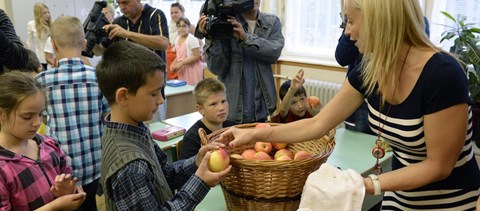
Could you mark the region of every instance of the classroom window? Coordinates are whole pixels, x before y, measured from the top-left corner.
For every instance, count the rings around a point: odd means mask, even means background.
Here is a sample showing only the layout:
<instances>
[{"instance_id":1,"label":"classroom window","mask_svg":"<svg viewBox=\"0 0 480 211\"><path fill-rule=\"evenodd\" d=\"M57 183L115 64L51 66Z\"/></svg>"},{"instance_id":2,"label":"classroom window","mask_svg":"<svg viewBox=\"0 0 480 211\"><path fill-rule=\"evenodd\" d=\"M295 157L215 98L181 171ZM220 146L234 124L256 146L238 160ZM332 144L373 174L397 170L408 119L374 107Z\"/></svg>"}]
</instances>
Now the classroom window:
<instances>
[{"instance_id":1,"label":"classroom window","mask_svg":"<svg viewBox=\"0 0 480 211\"><path fill-rule=\"evenodd\" d=\"M316 0L285 0L284 12L285 16L283 25L285 29L284 33L285 41L285 45L283 53L287 55L332 58L334 54L337 43L342 31L340 27L341 21L341 0L324 0L320 1Z\"/></svg>"},{"instance_id":2,"label":"classroom window","mask_svg":"<svg viewBox=\"0 0 480 211\"><path fill-rule=\"evenodd\" d=\"M451 26L453 25L453 22L440 13L440 11L445 11L449 13L456 18L457 18L458 13L467 17L466 23L473 23L475 28L480 26L480 15L478 11L480 11L480 0L436 0L432 2L432 12L430 22L430 30L431 34L430 39L437 45L441 46L443 49L448 50L453 44L453 39L449 41L445 41L442 43L440 43L441 38L441 34Z\"/></svg>"}]
</instances>

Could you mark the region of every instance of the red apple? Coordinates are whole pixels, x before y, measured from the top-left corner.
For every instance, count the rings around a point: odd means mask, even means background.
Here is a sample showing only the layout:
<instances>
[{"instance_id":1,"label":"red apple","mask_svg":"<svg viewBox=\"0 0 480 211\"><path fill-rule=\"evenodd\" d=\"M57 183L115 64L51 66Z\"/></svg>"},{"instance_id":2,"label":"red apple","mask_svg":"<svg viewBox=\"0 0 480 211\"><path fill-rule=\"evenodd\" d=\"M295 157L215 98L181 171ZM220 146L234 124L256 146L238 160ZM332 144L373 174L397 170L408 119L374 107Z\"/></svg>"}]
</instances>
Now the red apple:
<instances>
[{"instance_id":1,"label":"red apple","mask_svg":"<svg viewBox=\"0 0 480 211\"><path fill-rule=\"evenodd\" d=\"M267 153L267 154L271 152L272 148L272 144L268 142L256 142L254 147L256 152L263 152Z\"/></svg>"},{"instance_id":2,"label":"red apple","mask_svg":"<svg viewBox=\"0 0 480 211\"><path fill-rule=\"evenodd\" d=\"M272 143L272 146L276 149L278 150L283 149L287 146L287 143Z\"/></svg>"},{"instance_id":3,"label":"red apple","mask_svg":"<svg viewBox=\"0 0 480 211\"><path fill-rule=\"evenodd\" d=\"M282 161L283 160L292 160L292 158L286 155L283 155L275 159L276 160Z\"/></svg>"},{"instance_id":4,"label":"red apple","mask_svg":"<svg viewBox=\"0 0 480 211\"><path fill-rule=\"evenodd\" d=\"M255 159L258 160L272 160L272 159L266 152L260 151L261 152L257 152L255 155Z\"/></svg>"},{"instance_id":5,"label":"red apple","mask_svg":"<svg viewBox=\"0 0 480 211\"><path fill-rule=\"evenodd\" d=\"M229 166L230 162L229 154L228 153L225 149L221 148L220 149L212 151L210 155L210 158L208 162L208 168L213 172L219 172L225 169Z\"/></svg>"},{"instance_id":6,"label":"red apple","mask_svg":"<svg viewBox=\"0 0 480 211\"><path fill-rule=\"evenodd\" d=\"M254 127L257 128L261 128L270 127L270 124L266 123L259 123Z\"/></svg>"},{"instance_id":7,"label":"red apple","mask_svg":"<svg viewBox=\"0 0 480 211\"><path fill-rule=\"evenodd\" d=\"M321 103L319 98L315 96L311 96L307 98L307 101L310 106L310 107L315 109L319 107L320 105L321 107Z\"/></svg>"},{"instance_id":8,"label":"red apple","mask_svg":"<svg viewBox=\"0 0 480 211\"><path fill-rule=\"evenodd\" d=\"M281 149L279 150L275 153L274 158L276 161L279 157L283 156L287 156L291 158L293 158L294 157L292 152L286 149Z\"/></svg>"},{"instance_id":9,"label":"red apple","mask_svg":"<svg viewBox=\"0 0 480 211\"><path fill-rule=\"evenodd\" d=\"M248 149L244 151L241 156L245 159L247 160L251 160L255 159L255 157L256 151L252 149Z\"/></svg>"},{"instance_id":10,"label":"red apple","mask_svg":"<svg viewBox=\"0 0 480 211\"><path fill-rule=\"evenodd\" d=\"M308 152L304 151L297 151L299 152L295 153L294 160L300 160L304 159L312 157L310 156L312 155Z\"/></svg>"}]
</instances>

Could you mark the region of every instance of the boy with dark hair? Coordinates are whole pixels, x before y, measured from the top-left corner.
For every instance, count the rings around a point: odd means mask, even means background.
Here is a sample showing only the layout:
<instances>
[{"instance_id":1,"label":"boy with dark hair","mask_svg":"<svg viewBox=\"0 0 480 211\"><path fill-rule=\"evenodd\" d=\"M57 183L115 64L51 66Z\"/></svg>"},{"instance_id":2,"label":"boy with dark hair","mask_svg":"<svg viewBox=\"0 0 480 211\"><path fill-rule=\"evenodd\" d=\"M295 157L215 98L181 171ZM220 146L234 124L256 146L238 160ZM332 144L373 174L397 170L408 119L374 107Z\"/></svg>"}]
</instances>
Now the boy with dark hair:
<instances>
[{"instance_id":1,"label":"boy with dark hair","mask_svg":"<svg viewBox=\"0 0 480 211\"><path fill-rule=\"evenodd\" d=\"M321 103L317 108L312 108L307 102L307 94L303 85L304 81L303 77L304 73L302 69L296 74L295 79L286 81L281 85L279 92L279 96L281 100L280 108L279 112L272 117L271 121L278 123L287 123L295 121L306 118L310 118L316 115L319 111L321 107Z\"/></svg>"},{"instance_id":2,"label":"boy with dark hair","mask_svg":"<svg viewBox=\"0 0 480 211\"><path fill-rule=\"evenodd\" d=\"M167 156L154 142L149 129L143 122L150 120L163 100L161 90L164 85L164 75L165 65L159 56L149 49L134 43L126 41L113 43L105 52L102 59L98 65L96 73L100 88L105 95L111 107L111 114L106 117L105 132L103 136L101 182L105 195L107 210L113 211L118 210L193 210L198 203L205 197L211 187L215 185L230 171L231 167L217 173L208 170L207 163L210 156L210 150L225 146L221 143L215 142L202 147L197 156L169 164L167 160ZM179 189L176 195L172 194L174 189Z\"/></svg>"},{"instance_id":3,"label":"boy with dark hair","mask_svg":"<svg viewBox=\"0 0 480 211\"><path fill-rule=\"evenodd\" d=\"M51 36L53 49L58 60L58 67L39 73L36 79L47 88L48 104L46 111L47 118L46 125L50 128L46 131L47 135L53 137L59 141L62 148L67 154L75 176L87 194L87 198L79 210L97 211L95 196L100 175L101 159L101 139L103 131L103 116L109 111L108 104L99 89L95 75L95 69L84 64L80 57L82 49L86 46L85 36L82 24L78 18L69 16L61 16L55 20L51 27Z\"/></svg>"},{"instance_id":4,"label":"boy with dark hair","mask_svg":"<svg viewBox=\"0 0 480 211\"><path fill-rule=\"evenodd\" d=\"M203 128L207 134L220 129L231 126L235 124L233 121L226 120L228 116L228 102L226 98L226 89L223 83L216 79L212 78L206 78L201 81L195 86L194 93L196 100L196 110L204 117L197 121L184 135L182 147L180 149L180 159L187 159L197 154L201 146L201 143L198 131L199 128Z\"/></svg>"}]
</instances>

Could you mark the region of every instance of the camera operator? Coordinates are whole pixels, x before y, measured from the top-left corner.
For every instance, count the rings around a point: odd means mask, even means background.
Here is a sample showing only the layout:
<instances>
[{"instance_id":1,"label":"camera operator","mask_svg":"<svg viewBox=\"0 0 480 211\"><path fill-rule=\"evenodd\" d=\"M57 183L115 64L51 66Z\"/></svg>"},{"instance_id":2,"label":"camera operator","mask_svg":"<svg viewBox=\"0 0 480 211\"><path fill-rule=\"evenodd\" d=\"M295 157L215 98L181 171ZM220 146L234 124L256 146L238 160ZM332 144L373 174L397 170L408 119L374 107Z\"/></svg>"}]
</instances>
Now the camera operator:
<instances>
[{"instance_id":1,"label":"camera operator","mask_svg":"<svg viewBox=\"0 0 480 211\"><path fill-rule=\"evenodd\" d=\"M114 20L113 24L107 25L103 28L108 32L108 37L111 41L109 44L113 41L128 40L144 46L155 51L155 52L164 62L166 58L165 51L168 47L169 43L169 31L166 17L162 10L154 8L147 4L142 5L140 0L116 0L119 6L123 15ZM154 117L153 121L161 120L165 119L166 113L166 100L160 107L157 114ZM162 95L165 100L165 95L164 88L161 89ZM166 78L166 72L165 70L164 78ZM105 46L105 43L101 43Z\"/></svg>"},{"instance_id":2,"label":"camera operator","mask_svg":"<svg viewBox=\"0 0 480 211\"><path fill-rule=\"evenodd\" d=\"M233 26L233 37L229 39L211 39L206 30L208 16L202 15L198 23L199 28L199 32L203 33L207 39L205 47L208 67L212 73L216 74L223 83L228 84L227 95L230 110L228 119L237 123L266 122L268 115L276 111L277 97L271 65L277 62L284 45L284 38L281 31L282 27L279 18L275 15L263 13L259 11L260 0L255 0L253 9L235 16L229 16L228 20Z\"/></svg>"}]
</instances>

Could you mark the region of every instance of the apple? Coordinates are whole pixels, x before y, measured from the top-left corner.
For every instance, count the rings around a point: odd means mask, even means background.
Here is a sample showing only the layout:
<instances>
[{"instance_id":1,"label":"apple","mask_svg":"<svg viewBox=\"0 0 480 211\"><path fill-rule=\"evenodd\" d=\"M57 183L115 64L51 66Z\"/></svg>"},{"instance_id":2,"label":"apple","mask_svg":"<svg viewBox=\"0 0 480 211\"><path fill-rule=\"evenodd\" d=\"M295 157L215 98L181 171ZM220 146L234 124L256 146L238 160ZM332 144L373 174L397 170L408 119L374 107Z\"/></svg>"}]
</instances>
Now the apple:
<instances>
[{"instance_id":1,"label":"apple","mask_svg":"<svg viewBox=\"0 0 480 211\"><path fill-rule=\"evenodd\" d=\"M312 156L309 152L303 151L297 151L299 152L295 153L294 160L300 160L304 159L309 158Z\"/></svg>"},{"instance_id":2,"label":"apple","mask_svg":"<svg viewBox=\"0 0 480 211\"><path fill-rule=\"evenodd\" d=\"M268 142L256 142L254 147L256 152L263 152L267 153L267 154L271 152L272 148L272 144Z\"/></svg>"},{"instance_id":3,"label":"apple","mask_svg":"<svg viewBox=\"0 0 480 211\"><path fill-rule=\"evenodd\" d=\"M248 149L244 151L241 155L244 159L248 160L252 160L256 158L255 157L256 151L252 149Z\"/></svg>"},{"instance_id":4,"label":"apple","mask_svg":"<svg viewBox=\"0 0 480 211\"><path fill-rule=\"evenodd\" d=\"M219 172L225 169L229 166L230 162L229 154L228 153L225 149L221 148L211 152L209 161L208 162L208 168L213 172Z\"/></svg>"},{"instance_id":5,"label":"apple","mask_svg":"<svg viewBox=\"0 0 480 211\"><path fill-rule=\"evenodd\" d=\"M292 152L286 149L281 149L279 150L275 153L274 158L276 161L279 157L283 156L287 156L291 158L293 158L294 157Z\"/></svg>"},{"instance_id":6,"label":"apple","mask_svg":"<svg viewBox=\"0 0 480 211\"><path fill-rule=\"evenodd\" d=\"M311 96L307 98L307 101L310 107L314 109L319 108L317 107L321 106L321 103L319 98L315 96Z\"/></svg>"},{"instance_id":7,"label":"apple","mask_svg":"<svg viewBox=\"0 0 480 211\"><path fill-rule=\"evenodd\" d=\"M286 155L283 155L275 159L276 160L280 161L287 160L292 160L292 158Z\"/></svg>"},{"instance_id":8,"label":"apple","mask_svg":"<svg viewBox=\"0 0 480 211\"><path fill-rule=\"evenodd\" d=\"M260 151L261 152L257 152L255 155L255 159L258 160L272 160L272 159L266 152Z\"/></svg>"},{"instance_id":9,"label":"apple","mask_svg":"<svg viewBox=\"0 0 480 211\"><path fill-rule=\"evenodd\" d=\"M270 127L270 124L266 123L259 123L254 127L257 128L263 128Z\"/></svg>"},{"instance_id":10,"label":"apple","mask_svg":"<svg viewBox=\"0 0 480 211\"><path fill-rule=\"evenodd\" d=\"M286 148L287 144L288 143L272 143L272 146L276 149L278 150Z\"/></svg>"},{"instance_id":11,"label":"apple","mask_svg":"<svg viewBox=\"0 0 480 211\"><path fill-rule=\"evenodd\" d=\"M241 156L243 155L237 154L230 154L230 158L239 159L245 159Z\"/></svg>"}]
</instances>

